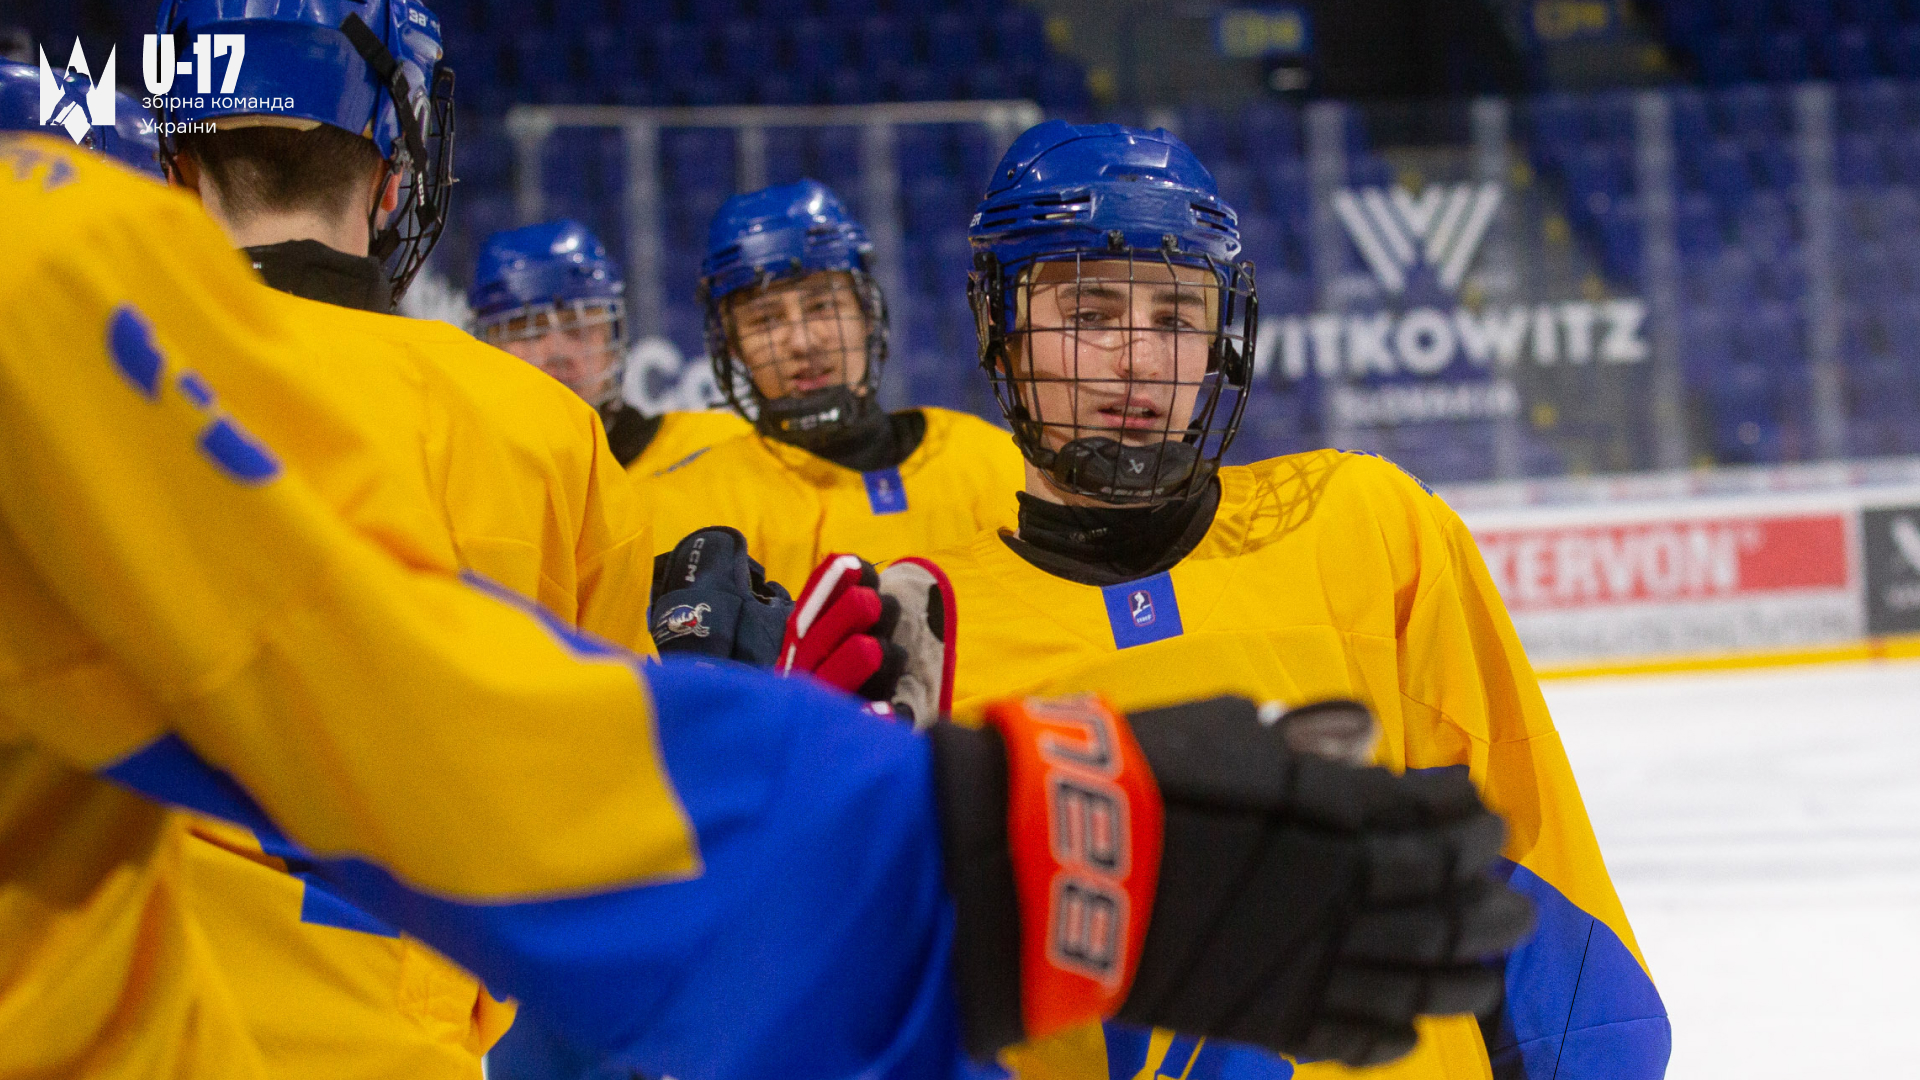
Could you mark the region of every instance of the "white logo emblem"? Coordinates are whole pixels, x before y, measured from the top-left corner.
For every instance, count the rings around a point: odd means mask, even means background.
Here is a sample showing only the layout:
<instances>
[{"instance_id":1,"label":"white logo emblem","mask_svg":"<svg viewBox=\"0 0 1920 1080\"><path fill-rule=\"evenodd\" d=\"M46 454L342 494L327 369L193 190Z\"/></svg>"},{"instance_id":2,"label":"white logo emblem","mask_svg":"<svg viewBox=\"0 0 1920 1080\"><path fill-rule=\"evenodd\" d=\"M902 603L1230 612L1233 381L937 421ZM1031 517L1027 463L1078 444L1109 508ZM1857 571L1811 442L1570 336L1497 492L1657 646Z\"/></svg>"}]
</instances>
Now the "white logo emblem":
<instances>
[{"instance_id":1,"label":"white logo emblem","mask_svg":"<svg viewBox=\"0 0 1920 1080\"><path fill-rule=\"evenodd\" d=\"M1896 548L1902 558L1913 572L1920 575L1920 525L1916 525L1914 519L1903 515L1894 519L1891 525L1891 534Z\"/></svg>"},{"instance_id":2,"label":"white logo emblem","mask_svg":"<svg viewBox=\"0 0 1920 1080\"><path fill-rule=\"evenodd\" d=\"M1442 286L1457 291L1501 201L1503 193L1497 183L1480 184L1428 185L1416 199L1402 187L1339 190L1333 197L1334 208L1342 224L1382 287L1392 295L1405 291L1408 272L1422 260L1433 269Z\"/></svg>"},{"instance_id":3,"label":"white logo emblem","mask_svg":"<svg viewBox=\"0 0 1920 1080\"><path fill-rule=\"evenodd\" d=\"M115 60L117 49L110 49L100 81L95 82L80 42L76 40L64 74L56 75L47 58L44 48L39 50L39 117L41 126L62 127L76 144L82 142L93 127L112 128L115 124Z\"/></svg>"}]
</instances>

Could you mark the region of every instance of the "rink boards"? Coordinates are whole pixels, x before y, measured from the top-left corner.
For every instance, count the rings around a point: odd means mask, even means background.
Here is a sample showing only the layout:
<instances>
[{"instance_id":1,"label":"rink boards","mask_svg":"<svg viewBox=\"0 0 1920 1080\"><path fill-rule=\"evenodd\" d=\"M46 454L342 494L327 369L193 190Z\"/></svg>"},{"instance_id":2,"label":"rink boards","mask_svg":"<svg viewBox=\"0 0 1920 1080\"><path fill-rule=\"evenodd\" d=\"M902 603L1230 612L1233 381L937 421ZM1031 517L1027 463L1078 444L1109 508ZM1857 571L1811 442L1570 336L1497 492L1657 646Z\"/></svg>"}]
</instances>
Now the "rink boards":
<instances>
[{"instance_id":1,"label":"rink boards","mask_svg":"<svg viewBox=\"0 0 1920 1080\"><path fill-rule=\"evenodd\" d=\"M1886 462L1865 466L1827 466L1472 487L1443 492L1469 525L1535 665L1548 668L1634 659L1742 655L1825 647L1920 633L1920 462Z\"/></svg>"}]
</instances>

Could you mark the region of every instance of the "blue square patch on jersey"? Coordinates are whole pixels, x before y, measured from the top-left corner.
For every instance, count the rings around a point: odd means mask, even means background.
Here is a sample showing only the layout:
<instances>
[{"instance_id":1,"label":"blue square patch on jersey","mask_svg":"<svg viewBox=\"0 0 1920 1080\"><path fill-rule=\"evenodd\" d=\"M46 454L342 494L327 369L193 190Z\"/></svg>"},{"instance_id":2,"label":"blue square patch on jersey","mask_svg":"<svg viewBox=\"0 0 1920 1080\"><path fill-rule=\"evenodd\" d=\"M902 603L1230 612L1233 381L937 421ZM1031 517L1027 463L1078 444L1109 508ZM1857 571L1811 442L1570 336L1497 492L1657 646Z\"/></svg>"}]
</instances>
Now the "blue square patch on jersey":
<instances>
[{"instance_id":1,"label":"blue square patch on jersey","mask_svg":"<svg viewBox=\"0 0 1920 1080\"><path fill-rule=\"evenodd\" d=\"M903 483L897 468L889 468L864 473L863 475L872 513L877 516L904 513L908 507Z\"/></svg>"},{"instance_id":2,"label":"blue square patch on jersey","mask_svg":"<svg viewBox=\"0 0 1920 1080\"><path fill-rule=\"evenodd\" d=\"M1169 573L1164 572L1148 578L1104 587L1102 591L1116 645L1123 649L1182 635L1183 629L1178 603Z\"/></svg>"}]
</instances>

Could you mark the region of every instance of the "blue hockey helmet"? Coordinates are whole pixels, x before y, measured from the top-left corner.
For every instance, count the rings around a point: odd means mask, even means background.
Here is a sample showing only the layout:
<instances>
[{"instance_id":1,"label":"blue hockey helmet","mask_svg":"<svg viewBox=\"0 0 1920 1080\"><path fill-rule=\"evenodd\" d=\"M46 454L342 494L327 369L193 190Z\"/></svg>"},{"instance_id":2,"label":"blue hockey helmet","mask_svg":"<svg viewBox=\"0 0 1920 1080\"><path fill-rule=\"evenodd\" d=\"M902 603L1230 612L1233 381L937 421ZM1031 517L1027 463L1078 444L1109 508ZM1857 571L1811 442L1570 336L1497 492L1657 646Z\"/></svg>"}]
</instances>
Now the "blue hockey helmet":
<instances>
[{"instance_id":1,"label":"blue hockey helmet","mask_svg":"<svg viewBox=\"0 0 1920 1080\"><path fill-rule=\"evenodd\" d=\"M1252 264L1242 260L1236 213L1220 198L1213 177L1183 142L1165 130L1148 131L1115 124L1075 125L1052 119L1022 133L998 164L968 229L975 262L968 289L980 335L980 358L1023 453L1059 489L1114 504L1153 503L1183 496L1209 481L1239 426L1251 380L1257 313ZM1130 299L1102 325L1106 338L1096 345L1093 330L1067 325L1043 328L1070 345L1073 371L1046 377L1033 369L1032 290L1044 280L1068 284L1081 296L1095 279L1109 286L1189 281L1175 296L1197 289L1205 318L1181 322L1178 332L1131 323ZM1047 382L1112 383L1122 411L1105 424L1097 417L1047 415L1039 388ZM1136 378L1134 351L1141 341L1171 333L1170 345L1205 351L1204 375ZM1085 374L1079 367L1083 347L1089 355L1125 352L1122 376ZM1072 411L1098 395L1069 395Z\"/></svg>"},{"instance_id":2,"label":"blue hockey helmet","mask_svg":"<svg viewBox=\"0 0 1920 1080\"><path fill-rule=\"evenodd\" d=\"M583 225L567 218L492 234L483 245L468 300L474 312L476 336L535 363L596 406L608 405L618 398L624 373L626 351L624 289L621 272L597 237Z\"/></svg>"},{"instance_id":3,"label":"blue hockey helmet","mask_svg":"<svg viewBox=\"0 0 1920 1080\"><path fill-rule=\"evenodd\" d=\"M259 125L306 130L323 123L371 140L392 173L402 177L400 205L387 223L370 222L372 255L388 262L396 302L429 254L444 225L451 185L453 73L443 61L439 20L418 0L163 0L155 37L149 38L141 62L151 84L161 85L162 157L170 168L175 149L169 132L183 125L209 125L207 131ZM198 69L187 86L176 83L177 60L191 51Z\"/></svg>"},{"instance_id":4,"label":"blue hockey helmet","mask_svg":"<svg viewBox=\"0 0 1920 1080\"><path fill-rule=\"evenodd\" d=\"M115 92L114 125L92 127L81 139L79 143L157 177L162 174L158 156L158 138L152 115L134 98L124 92ZM58 111L43 125L40 118L41 87L39 70L33 65L0 59L0 130L57 132ZM61 73L53 76L58 91L81 98L93 85L86 75Z\"/></svg>"},{"instance_id":5,"label":"blue hockey helmet","mask_svg":"<svg viewBox=\"0 0 1920 1080\"><path fill-rule=\"evenodd\" d=\"M705 311L708 349L717 382L732 406L770 435L802 445L827 437L874 408L874 391L888 352L887 306L868 265L874 245L834 192L815 180L806 179L729 198L711 223L698 292ZM802 333L815 363L837 363L841 367L832 385L814 386L815 379L789 384L772 355L786 348L772 344L772 335L760 337L733 318L734 305L803 281L829 293L830 317L797 316L832 330ZM855 311L861 323L858 342L845 340L844 315ZM853 371L854 356L864 359L858 372Z\"/></svg>"}]
</instances>

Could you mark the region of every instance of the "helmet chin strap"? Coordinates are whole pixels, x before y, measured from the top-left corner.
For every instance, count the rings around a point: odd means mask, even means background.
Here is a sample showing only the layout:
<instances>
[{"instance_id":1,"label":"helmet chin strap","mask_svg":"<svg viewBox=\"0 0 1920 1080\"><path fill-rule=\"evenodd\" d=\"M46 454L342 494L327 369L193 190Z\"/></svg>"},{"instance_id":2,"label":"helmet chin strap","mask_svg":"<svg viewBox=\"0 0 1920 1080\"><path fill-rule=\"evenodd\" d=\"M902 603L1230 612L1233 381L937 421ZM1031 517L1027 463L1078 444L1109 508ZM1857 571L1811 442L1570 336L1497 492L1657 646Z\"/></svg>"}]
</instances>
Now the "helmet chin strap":
<instances>
[{"instance_id":1,"label":"helmet chin strap","mask_svg":"<svg viewBox=\"0 0 1920 1080\"><path fill-rule=\"evenodd\" d=\"M757 427L766 436L803 449L811 449L832 442L850 426L867 416L874 408L872 396L844 384L797 395L760 400Z\"/></svg>"},{"instance_id":2,"label":"helmet chin strap","mask_svg":"<svg viewBox=\"0 0 1920 1080\"><path fill-rule=\"evenodd\" d=\"M1115 504L1159 503L1177 499L1205 485L1214 473L1217 464L1203 458L1196 443L1170 440L1143 446L1128 445L1104 436L1076 438L1050 454L1052 459L1042 466L1050 480L1061 489Z\"/></svg>"}]
</instances>

